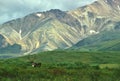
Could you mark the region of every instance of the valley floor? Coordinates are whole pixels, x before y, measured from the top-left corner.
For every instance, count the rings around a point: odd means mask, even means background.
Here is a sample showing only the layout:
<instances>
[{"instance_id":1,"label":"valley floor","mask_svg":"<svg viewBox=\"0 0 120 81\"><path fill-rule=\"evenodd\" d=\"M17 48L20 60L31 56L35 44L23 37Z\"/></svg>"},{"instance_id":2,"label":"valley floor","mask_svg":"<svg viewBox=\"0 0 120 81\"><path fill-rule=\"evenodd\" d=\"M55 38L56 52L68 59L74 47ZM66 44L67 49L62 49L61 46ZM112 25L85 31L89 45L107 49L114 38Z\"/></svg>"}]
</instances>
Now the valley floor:
<instances>
[{"instance_id":1,"label":"valley floor","mask_svg":"<svg viewBox=\"0 0 120 81\"><path fill-rule=\"evenodd\" d=\"M119 63L120 53L118 52L89 52L71 51L55 51L51 52L44 52L39 54L31 55L26 56L17 58L0 60L0 81L120 81L120 76L119 78L120 72L120 61ZM30 61L39 62L43 63L42 64L41 67L32 67Z\"/></svg>"}]
</instances>

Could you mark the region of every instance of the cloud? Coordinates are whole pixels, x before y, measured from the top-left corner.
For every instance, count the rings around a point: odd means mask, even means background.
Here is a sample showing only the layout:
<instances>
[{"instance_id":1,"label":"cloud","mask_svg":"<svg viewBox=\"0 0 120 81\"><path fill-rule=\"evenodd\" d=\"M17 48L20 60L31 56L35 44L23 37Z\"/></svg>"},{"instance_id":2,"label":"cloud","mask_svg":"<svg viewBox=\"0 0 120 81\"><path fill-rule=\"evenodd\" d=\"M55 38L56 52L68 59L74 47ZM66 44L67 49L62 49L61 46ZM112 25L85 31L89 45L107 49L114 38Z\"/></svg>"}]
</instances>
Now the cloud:
<instances>
[{"instance_id":1,"label":"cloud","mask_svg":"<svg viewBox=\"0 0 120 81\"><path fill-rule=\"evenodd\" d=\"M22 17L28 14L35 12L45 11L47 10L54 9L69 10L74 9L78 7L82 6L86 4L88 4L96 0L0 0L0 23L6 22L6 21L17 18Z\"/></svg>"}]
</instances>

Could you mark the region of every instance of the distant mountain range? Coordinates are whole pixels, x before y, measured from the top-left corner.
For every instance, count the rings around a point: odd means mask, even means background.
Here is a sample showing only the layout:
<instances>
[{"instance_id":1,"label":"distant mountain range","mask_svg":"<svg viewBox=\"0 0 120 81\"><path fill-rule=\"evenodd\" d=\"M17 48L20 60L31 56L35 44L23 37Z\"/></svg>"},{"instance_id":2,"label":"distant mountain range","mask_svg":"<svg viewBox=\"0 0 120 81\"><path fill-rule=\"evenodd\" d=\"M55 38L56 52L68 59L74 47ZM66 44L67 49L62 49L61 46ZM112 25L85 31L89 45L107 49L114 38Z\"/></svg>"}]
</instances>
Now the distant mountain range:
<instances>
[{"instance_id":1,"label":"distant mountain range","mask_svg":"<svg viewBox=\"0 0 120 81\"><path fill-rule=\"evenodd\" d=\"M19 53L29 54L27 53L45 51L59 49L75 48L83 50L110 50L115 51L120 49L119 47L120 43L119 44L120 38L119 32L120 28L120 1L118 0L99 0L92 3L92 4L77 8L77 9L69 11L62 11L57 9L53 9L45 12L39 12L28 15L22 18L19 18L5 23L0 26L0 53L6 52L1 50L3 50L9 49L14 51L10 51L11 53L15 53L15 52Z\"/></svg>"}]
</instances>

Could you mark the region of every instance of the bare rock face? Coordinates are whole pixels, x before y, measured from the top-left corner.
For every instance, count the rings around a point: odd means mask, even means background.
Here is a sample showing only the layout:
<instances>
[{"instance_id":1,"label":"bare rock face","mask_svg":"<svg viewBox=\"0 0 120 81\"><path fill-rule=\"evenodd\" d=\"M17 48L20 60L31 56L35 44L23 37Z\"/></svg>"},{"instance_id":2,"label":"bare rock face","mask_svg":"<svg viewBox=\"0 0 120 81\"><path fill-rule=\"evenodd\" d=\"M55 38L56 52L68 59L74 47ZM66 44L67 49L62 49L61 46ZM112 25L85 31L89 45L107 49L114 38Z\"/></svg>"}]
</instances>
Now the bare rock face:
<instances>
[{"instance_id":1,"label":"bare rock face","mask_svg":"<svg viewBox=\"0 0 120 81\"><path fill-rule=\"evenodd\" d=\"M52 50L60 48L66 48L70 47L77 42L78 42L78 39L82 38L81 34L77 34L80 32L73 27L80 27L80 22L76 19L70 15L65 12L58 10L49 10L51 11L44 12L40 12L31 14L23 18L21 18L11 21L8 22L3 24L0 28L1 35L2 34L4 35L8 38L5 40L11 44L12 44L16 43L21 45L22 47L22 52L27 53L29 53L33 51L43 51Z\"/></svg>"},{"instance_id":2,"label":"bare rock face","mask_svg":"<svg viewBox=\"0 0 120 81\"><path fill-rule=\"evenodd\" d=\"M101 31L114 29L114 27L115 23L119 21L120 19L120 15L119 17L120 13L120 8L119 10L120 1L116 0L99 0L95 2L90 5L89 5L82 7L79 8L75 10L71 11L69 11L69 15L70 14L74 17L78 19L81 23L82 27L83 30L85 25L86 28L87 26L88 31L88 33L90 29L94 30L98 32L99 30L99 32Z\"/></svg>"},{"instance_id":3,"label":"bare rock face","mask_svg":"<svg viewBox=\"0 0 120 81\"><path fill-rule=\"evenodd\" d=\"M79 41L91 35L98 34L102 32L103 31L109 31L117 29L120 29L119 25L118 25L120 21L120 1L118 0L99 0L92 3L92 4L81 7L74 10L68 11L67 12L56 9L53 9L49 11L43 12L39 12L35 13L25 16L25 17L10 21L5 23L0 26L0 34L5 36L5 39L9 44L14 45L12 44L17 44L21 45L22 49L21 51L26 54L32 52L45 51L57 49L65 49L70 47L75 44Z\"/></svg>"}]
</instances>

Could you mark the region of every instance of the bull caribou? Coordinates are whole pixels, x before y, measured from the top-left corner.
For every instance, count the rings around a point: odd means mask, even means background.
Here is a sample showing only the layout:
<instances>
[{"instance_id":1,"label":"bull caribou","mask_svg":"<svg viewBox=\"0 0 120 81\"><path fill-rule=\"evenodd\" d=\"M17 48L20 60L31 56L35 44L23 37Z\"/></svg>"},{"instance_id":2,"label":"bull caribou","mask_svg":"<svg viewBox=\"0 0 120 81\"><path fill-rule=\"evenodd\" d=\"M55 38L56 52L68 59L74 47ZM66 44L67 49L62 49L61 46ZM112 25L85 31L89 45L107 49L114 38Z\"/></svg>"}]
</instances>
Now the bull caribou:
<instances>
[{"instance_id":1,"label":"bull caribou","mask_svg":"<svg viewBox=\"0 0 120 81\"><path fill-rule=\"evenodd\" d=\"M28 59L29 63L33 66L31 67L41 67L41 62L37 62L39 63L35 62L36 58L36 56L29 55Z\"/></svg>"},{"instance_id":2,"label":"bull caribou","mask_svg":"<svg viewBox=\"0 0 120 81\"><path fill-rule=\"evenodd\" d=\"M41 67L41 63L38 63L32 62L32 67Z\"/></svg>"}]
</instances>

